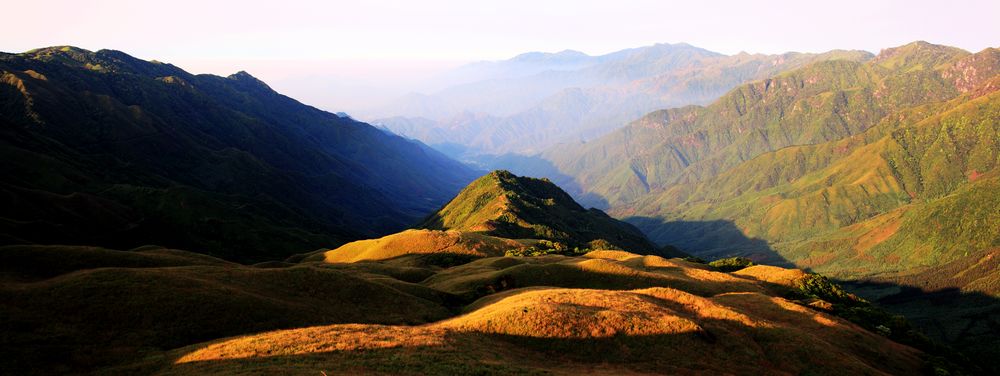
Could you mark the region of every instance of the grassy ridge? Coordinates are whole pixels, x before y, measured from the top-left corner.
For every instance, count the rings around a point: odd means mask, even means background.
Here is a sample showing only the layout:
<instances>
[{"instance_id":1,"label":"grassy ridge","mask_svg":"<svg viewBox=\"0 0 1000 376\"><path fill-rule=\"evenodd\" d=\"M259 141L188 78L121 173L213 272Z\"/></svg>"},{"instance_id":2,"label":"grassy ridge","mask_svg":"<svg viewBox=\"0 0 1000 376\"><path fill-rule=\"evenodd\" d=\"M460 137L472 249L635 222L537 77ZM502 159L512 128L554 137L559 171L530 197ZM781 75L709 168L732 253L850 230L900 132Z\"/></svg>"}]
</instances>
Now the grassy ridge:
<instances>
[{"instance_id":1,"label":"grassy ridge","mask_svg":"<svg viewBox=\"0 0 1000 376\"><path fill-rule=\"evenodd\" d=\"M419 224L418 228L475 232L508 239L533 239L554 242L565 248L616 249L648 254L660 252L633 226L613 219L597 209L584 209L559 187L547 180L516 176L509 172L500 170L492 172L476 180L458 194L453 200Z\"/></svg>"}]
</instances>

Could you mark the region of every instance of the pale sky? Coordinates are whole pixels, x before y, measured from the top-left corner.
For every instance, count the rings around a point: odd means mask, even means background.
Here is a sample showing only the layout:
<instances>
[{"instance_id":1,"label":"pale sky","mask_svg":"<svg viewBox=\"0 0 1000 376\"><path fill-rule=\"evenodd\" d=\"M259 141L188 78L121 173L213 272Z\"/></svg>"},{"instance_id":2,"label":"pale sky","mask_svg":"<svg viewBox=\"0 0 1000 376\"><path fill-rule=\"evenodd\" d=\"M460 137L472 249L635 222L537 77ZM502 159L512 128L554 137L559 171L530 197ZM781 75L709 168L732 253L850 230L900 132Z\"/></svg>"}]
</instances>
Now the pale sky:
<instances>
[{"instance_id":1,"label":"pale sky","mask_svg":"<svg viewBox=\"0 0 1000 376\"><path fill-rule=\"evenodd\" d=\"M329 110L351 110L410 90L435 72L470 61L506 59L523 52L574 49L593 55L663 42L683 42L722 53L752 52L777 53L789 51L818 52L834 49L865 49L873 52L917 40L956 46L972 51L1000 45L1000 0L903 1L853 0L827 1L786 0L766 1L658 1L512 0L490 1L397 1L393 0L313 1L286 0L276 1L102 1L2 0L5 13L0 28L0 51L17 52L52 45L72 45L92 50L105 48L121 50L138 57L172 63L194 73L228 74L245 69L288 95Z\"/></svg>"}]
</instances>

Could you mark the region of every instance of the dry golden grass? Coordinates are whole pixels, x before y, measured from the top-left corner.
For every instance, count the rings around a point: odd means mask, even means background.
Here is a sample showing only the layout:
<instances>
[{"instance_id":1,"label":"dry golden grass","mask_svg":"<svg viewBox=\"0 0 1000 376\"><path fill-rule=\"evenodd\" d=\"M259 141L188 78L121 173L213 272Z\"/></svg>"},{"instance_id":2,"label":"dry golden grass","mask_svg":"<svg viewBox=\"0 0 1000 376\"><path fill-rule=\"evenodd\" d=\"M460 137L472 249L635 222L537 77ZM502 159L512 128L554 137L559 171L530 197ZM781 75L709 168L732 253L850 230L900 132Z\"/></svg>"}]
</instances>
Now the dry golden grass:
<instances>
[{"instance_id":1,"label":"dry golden grass","mask_svg":"<svg viewBox=\"0 0 1000 376\"><path fill-rule=\"evenodd\" d=\"M427 286L471 299L513 288L537 286L618 290L654 287L672 287L705 296L726 292L743 291L761 292L765 289L759 283L726 273L707 270L704 265L690 263L677 259L666 259L656 256L642 256L620 252L599 251L589 253L584 257L571 257L555 255L525 258L486 258L441 271L423 282Z\"/></svg>"},{"instance_id":2,"label":"dry golden grass","mask_svg":"<svg viewBox=\"0 0 1000 376\"><path fill-rule=\"evenodd\" d=\"M604 338L619 335L647 335L689 333L703 330L697 324L642 294L603 290L565 289L530 289L526 291L519 290L501 297L488 297L490 304L482 304L471 313L443 322L441 326L458 330L529 337L554 338Z\"/></svg>"},{"instance_id":3,"label":"dry golden grass","mask_svg":"<svg viewBox=\"0 0 1000 376\"><path fill-rule=\"evenodd\" d=\"M778 298L758 293L728 293L706 298L666 287L627 291L549 288L531 288L511 291L488 297L472 305L467 314L432 324L413 327L374 325L337 325L270 332L187 347L168 354L154 370L167 374L221 374L231 372L251 373L277 370L305 374L312 373L437 374L497 374L543 372L553 374L638 374L642 373L693 374L912 374L920 372L921 360L917 351L864 330L841 319Z\"/></svg>"},{"instance_id":4,"label":"dry golden grass","mask_svg":"<svg viewBox=\"0 0 1000 376\"><path fill-rule=\"evenodd\" d=\"M807 273L798 269L788 269L779 267L764 265L756 265L733 272L732 274L752 278L761 281L788 287L792 287L794 283L807 276Z\"/></svg>"},{"instance_id":5,"label":"dry golden grass","mask_svg":"<svg viewBox=\"0 0 1000 376\"><path fill-rule=\"evenodd\" d=\"M336 249L322 253L322 260L329 263L338 263L385 260L416 254L447 254L464 255L477 257L502 256L507 250L525 248L524 244L513 240L489 236L471 232L426 230L408 230L376 239L356 241L346 244ZM306 261L318 261L317 256L306 257Z\"/></svg>"},{"instance_id":6,"label":"dry golden grass","mask_svg":"<svg viewBox=\"0 0 1000 376\"><path fill-rule=\"evenodd\" d=\"M271 332L221 341L187 354L176 360L176 363L184 363L213 360L295 355L339 351L350 351L402 347L437 346L443 343L443 330L438 328L351 324L305 328Z\"/></svg>"},{"instance_id":7,"label":"dry golden grass","mask_svg":"<svg viewBox=\"0 0 1000 376\"><path fill-rule=\"evenodd\" d=\"M758 265L733 274L713 271L700 264L615 251L594 251L585 256L485 257L454 267L400 265L400 257L350 263L307 262L287 268L256 268L193 258L190 266L146 265L147 256L127 254L144 261L132 267L92 268L106 262L119 263L124 255L108 251L69 249L67 255L111 255L105 259L81 257L71 268L60 257L41 259L68 272L42 281L0 283L0 301L11 301L0 324L29 324L45 329L41 334L17 333L2 345L13 352L17 343L30 344L33 353L68 354L76 359L100 359L89 368L105 374L322 374L561 374L911 374L921 371L920 353L827 313L776 296L774 285L786 285L805 275L800 271ZM175 261L183 252L147 249L158 260ZM260 332L190 345L193 338L202 340L249 332ZM36 364L48 363L50 358L36 357Z\"/></svg>"}]
</instances>

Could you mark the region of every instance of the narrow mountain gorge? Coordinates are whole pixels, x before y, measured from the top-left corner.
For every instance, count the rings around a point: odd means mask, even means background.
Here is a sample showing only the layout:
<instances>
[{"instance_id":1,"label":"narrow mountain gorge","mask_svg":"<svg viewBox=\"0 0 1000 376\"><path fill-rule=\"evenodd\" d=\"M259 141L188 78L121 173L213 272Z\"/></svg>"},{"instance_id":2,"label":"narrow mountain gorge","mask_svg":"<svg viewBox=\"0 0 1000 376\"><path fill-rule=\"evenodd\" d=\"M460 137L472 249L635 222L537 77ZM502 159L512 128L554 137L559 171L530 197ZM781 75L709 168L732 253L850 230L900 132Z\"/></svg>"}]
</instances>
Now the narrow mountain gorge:
<instances>
[{"instance_id":1,"label":"narrow mountain gorge","mask_svg":"<svg viewBox=\"0 0 1000 376\"><path fill-rule=\"evenodd\" d=\"M355 239L380 235L408 227L442 204L477 175L472 170L419 143L390 134L363 123L312 108L271 90L268 86L243 71L228 77L193 75L169 64L143 61L114 50L91 52L71 47L56 47L0 56L0 114L3 167L0 241L7 244L30 243L98 245L129 248L151 243L196 250L239 261L262 261Z\"/></svg>"}]
</instances>

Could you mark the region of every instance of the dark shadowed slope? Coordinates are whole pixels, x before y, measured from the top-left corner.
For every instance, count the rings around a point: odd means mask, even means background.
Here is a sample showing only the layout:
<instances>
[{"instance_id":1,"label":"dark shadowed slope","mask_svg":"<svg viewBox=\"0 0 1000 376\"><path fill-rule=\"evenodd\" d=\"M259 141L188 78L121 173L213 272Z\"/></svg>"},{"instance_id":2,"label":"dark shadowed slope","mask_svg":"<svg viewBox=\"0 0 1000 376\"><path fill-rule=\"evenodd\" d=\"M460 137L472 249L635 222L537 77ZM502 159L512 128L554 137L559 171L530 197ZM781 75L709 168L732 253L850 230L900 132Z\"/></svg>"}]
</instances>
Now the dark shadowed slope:
<instances>
[{"instance_id":1,"label":"dark shadowed slope","mask_svg":"<svg viewBox=\"0 0 1000 376\"><path fill-rule=\"evenodd\" d=\"M276 92L244 71L228 77L190 74L169 64L139 60L121 52L108 50L92 52L71 47L52 47L19 54L0 54L0 151L5 162L2 166L0 240L4 243L97 244L124 247L153 243L198 250L236 259L253 260L284 255L359 237L378 235L405 228L438 207L474 177L471 170L418 143L382 131L368 125L307 106Z\"/></svg>"}]
</instances>

